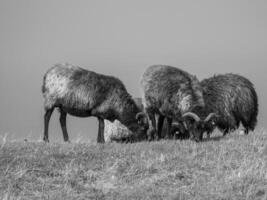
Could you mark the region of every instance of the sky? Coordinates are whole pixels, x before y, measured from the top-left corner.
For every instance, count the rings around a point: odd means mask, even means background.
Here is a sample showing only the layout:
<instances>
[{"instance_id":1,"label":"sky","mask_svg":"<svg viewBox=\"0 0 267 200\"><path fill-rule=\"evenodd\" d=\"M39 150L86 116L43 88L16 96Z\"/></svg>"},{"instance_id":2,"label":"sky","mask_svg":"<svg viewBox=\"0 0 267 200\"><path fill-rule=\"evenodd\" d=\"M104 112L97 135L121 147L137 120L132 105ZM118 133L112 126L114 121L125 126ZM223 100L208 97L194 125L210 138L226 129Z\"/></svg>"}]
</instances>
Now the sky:
<instances>
[{"instance_id":1,"label":"sky","mask_svg":"<svg viewBox=\"0 0 267 200\"><path fill-rule=\"evenodd\" d=\"M266 88L267 56L267 1L263 0L250 1L246 0L203 0L199 1L187 0L136 0L132 1L126 0L48 0L44 1L40 0L0 0L0 136L7 134L10 139L42 139L43 123L43 98L41 92L42 78L47 69L57 63L63 63L67 62L96 72L115 76L123 81L129 93L135 97L140 96L140 78L147 67L156 64L163 64L175 66L194 74L201 80L216 74L232 72L245 76L254 83L259 99L259 106L258 127L265 127L267 108L264 104L267 100ZM81 138L94 141L97 134L97 121L93 118L82 118L68 117L67 122L70 139L75 140ZM50 140L63 141L58 119L59 115L55 111L50 122Z\"/></svg>"}]
</instances>

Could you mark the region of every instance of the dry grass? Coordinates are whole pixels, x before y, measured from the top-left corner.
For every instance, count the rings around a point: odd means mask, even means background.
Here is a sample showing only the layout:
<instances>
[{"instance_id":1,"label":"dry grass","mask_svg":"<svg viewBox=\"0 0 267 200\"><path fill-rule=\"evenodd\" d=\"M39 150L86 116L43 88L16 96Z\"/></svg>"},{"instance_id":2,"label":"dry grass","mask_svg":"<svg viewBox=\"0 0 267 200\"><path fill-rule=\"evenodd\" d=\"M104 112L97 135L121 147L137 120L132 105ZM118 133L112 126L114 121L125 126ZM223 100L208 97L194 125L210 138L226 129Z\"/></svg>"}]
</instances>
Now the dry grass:
<instances>
[{"instance_id":1,"label":"dry grass","mask_svg":"<svg viewBox=\"0 0 267 200\"><path fill-rule=\"evenodd\" d=\"M26 143L2 142L0 152L0 199L117 199L210 199L214 200L218 199L267 199L267 133L263 131L257 131L246 136L235 133L222 138L215 136L212 140L199 143L188 141L172 141L146 142L131 144L124 144L108 143L103 145L91 144L49 144L24 142Z\"/></svg>"}]
</instances>

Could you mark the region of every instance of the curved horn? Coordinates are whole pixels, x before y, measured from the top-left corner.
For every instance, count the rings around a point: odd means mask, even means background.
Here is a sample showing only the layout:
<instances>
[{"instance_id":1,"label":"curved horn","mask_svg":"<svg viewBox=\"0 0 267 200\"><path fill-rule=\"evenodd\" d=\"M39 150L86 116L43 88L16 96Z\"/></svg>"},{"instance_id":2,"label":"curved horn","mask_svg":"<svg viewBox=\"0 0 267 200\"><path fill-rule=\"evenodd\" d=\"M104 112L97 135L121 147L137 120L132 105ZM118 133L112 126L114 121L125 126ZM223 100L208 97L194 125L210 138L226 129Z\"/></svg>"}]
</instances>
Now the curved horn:
<instances>
[{"instance_id":1,"label":"curved horn","mask_svg":"<svg viewBox=\"0 0 267 200\"><path fill-rule=\"evenodd\" d=\"M209 121L212 117L216 116L216 113L210 113L206 118L204 121L205 122Z\"/></svg>"},{"instance_id":2,"label":"curved horn","mask_svg":"<svg viewBox=\"0 0 267 200\"><path fill-rule=\"evenodd\" d=\"M199 122L200 120L199 116L196 114L192 112L187 112L181 116L184 118L185 117L190 117L194 119L195 121Z\"/></svg>"}]
</instances>

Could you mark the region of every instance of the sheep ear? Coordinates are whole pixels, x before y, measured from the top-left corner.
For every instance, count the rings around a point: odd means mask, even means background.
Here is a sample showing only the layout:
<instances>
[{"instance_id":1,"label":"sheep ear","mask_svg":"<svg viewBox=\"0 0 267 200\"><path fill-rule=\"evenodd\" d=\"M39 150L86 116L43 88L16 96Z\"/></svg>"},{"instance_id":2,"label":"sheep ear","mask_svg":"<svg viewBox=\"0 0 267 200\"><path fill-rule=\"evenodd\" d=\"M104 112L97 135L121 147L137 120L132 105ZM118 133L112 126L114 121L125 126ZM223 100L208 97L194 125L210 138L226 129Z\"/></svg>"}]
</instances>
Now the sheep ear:
<instances>
[{"instance_id":1,"label":"sheep ear","mask_svg":"<svg viewBox=\"0 0 267 200\"><path fill-rule=\"evenodd\" d=\"M147 116L144 112L140 112L136 114L136 118L138 122L138 124L146 124L144 125L148 124L148 121Z\"/></svg>"}]
</instances>

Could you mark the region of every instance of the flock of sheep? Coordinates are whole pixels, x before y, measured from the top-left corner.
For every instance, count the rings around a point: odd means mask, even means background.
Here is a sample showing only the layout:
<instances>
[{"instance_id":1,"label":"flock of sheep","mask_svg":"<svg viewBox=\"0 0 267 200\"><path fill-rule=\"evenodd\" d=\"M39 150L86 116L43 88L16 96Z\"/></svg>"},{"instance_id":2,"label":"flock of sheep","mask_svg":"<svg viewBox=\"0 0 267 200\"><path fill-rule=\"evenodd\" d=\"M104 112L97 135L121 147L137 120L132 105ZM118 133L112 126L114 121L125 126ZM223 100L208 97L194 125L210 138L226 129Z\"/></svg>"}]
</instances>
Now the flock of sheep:
<instances>
[{"instance_id":1,"label":"flock of sheep","mask_svg":"<svg viewBox=\"0 0 267 200\"><path fill-rule=\"evenodd\" d=\"M242 76L230 73L221 75L216 75L210 78L205 79L200 82L197 78L189 73L178 68L165 65L154 65L147 68L143 75L141 80L142 98L133 99L126 89L123 83L117 78L89 71L79 67L68 64L58 64L49 69L44 76L42 90L44 101L45 114L44 117L44 135L43 140L49 142L48 133L49 121L54 109L57 108L60 113L60 124L62 129L64 141L69 141L66 123L66 118L67 114L80 117L96 116L99 122L97 141L99 143L104 143L106 134L112 135L108 139L123 142L131 142L145 140L157 140L163 138L189 138L197 141L201 141L205 132L208 138L216 127L223 132L224 135L238 128L241 122L247 135L249 131L253 131L257 123L258 107L258 101L256 92L253 85L249 80Z\"/></svg>"}]
</instances>

